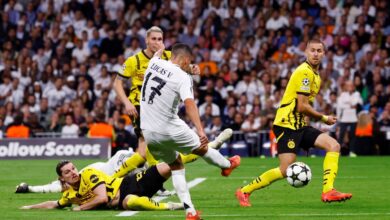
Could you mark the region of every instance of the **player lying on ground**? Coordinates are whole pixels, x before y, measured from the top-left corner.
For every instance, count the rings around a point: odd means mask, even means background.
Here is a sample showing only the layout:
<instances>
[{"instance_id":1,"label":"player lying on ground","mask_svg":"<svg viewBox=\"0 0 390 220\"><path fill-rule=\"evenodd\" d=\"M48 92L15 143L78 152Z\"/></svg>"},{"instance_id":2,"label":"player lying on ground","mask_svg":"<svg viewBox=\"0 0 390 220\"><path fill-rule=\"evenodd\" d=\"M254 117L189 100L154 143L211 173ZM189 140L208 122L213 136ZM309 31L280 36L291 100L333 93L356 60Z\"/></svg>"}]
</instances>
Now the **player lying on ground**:
<instances>
[{"instance_id":1,"label":"player lying on ground","mask_svg":"<svg viewBox=\"0 0 390 220\"><path fill-rule=\"evenodd\" d=\"M171 175L171 171L169 167L166 163L160 163L145 170L132 175L128 175L123 178L114 178L94 168L87 168L79 173L77 169L72 162L65 160L58 163L56 169L60 181L69 186L63 193L62 197L57 201L48 201L41 203L32 205L22 206L21 209L49 209L69 207L73 204L78 205L71 209L75 211L106 208L111 209L146 210L175 210L184 209L184 205L180 203L166 202L168 203L157 203L150 198L161 188L163 184Z\"/></svg>"},{"instance_id":2,"label":"player lying on ground","mask_svg":"<svg viewBox=\"0 0 390 220\"><path fill-rule=\"evenodd\" d=\"M236 191L236 196L241 206L250 206L249 197L253 191L266 187L273 182L286 177L286 168L295 161L299 148L308 149L314 147L326 150L326 154L323 164L323 189L321 199L324 202L331 202L349 200L353 194L339 192L334 189L334 183L338 170L338 164L340 148L340 144L332 137L306 124L306 117L319 120L328 125L336 124L337 118L331 115L327 116L316 111L312 106L316 96L320 89L321 80L318 71L321 61L325 53L325 48L324 43L319 40L310 40L307 44L305 54L307 58L292 74L290 78L276 114L273 126L277 144L279 161L280 161L279 167L268 170L255 179L249 184L241 188Z\"/></svg>"},{"instance_id":3,"label":"player lying on ground","mask_svg":"<svg viewBox=\"0 0 390 220\"><path fill-rule=\"evenodd\" d=\"M89 165L81 170L81 171L88 168L93 168L101 171L106 174L110 176L115 175L114 177L122 177L134 170L136 167L130 163L129 158L135 153L131 150L123 150L119 151L112 157L106 162L97 162ZM23 182L16 186L16 190L15 193L57 193L61 192L65 190L59 179L52 182L44 185L39 185L31 186L28 184ZM229 128L221 132L214 141L209 143L209 146L216 149L220 148L222 144L230 138L232 134L232 130ZM163 196L169 196L173 194L173 192L167 190L163 191L159 190L156 195ZM194 157L192 161L186 161L189 162L195 161L198 157Z\"/></svg>"}]
</instances>

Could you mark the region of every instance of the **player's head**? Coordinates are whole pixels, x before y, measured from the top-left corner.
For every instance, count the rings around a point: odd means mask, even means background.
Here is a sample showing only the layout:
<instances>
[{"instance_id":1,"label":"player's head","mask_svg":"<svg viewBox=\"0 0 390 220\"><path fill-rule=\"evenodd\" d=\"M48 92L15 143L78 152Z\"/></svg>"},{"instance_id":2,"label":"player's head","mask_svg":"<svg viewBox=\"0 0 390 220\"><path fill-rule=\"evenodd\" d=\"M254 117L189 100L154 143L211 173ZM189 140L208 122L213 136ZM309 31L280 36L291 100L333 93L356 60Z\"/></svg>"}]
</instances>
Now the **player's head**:
<instances>
[{"instance_id":1,"label":"player's head","mask_svg":"<svg viewBox=\"0 0 390 220\"><path fill-rule=\"evenodd\" d=\"M158 49L162 46L160 46L163 42L163 33L162 29L156 26L152 26L151 28L147 30L146 35L146 40L145 38L147 49L153 54L158 51Z\"/></svg>"},{"instance_id":2,"label":"player's head","mask_svg":"<svg viewBox=\"0 0 390 220\"><path fill-rule=\"evenodd\" d=\"M325 54L325 47L324 43L320 40L316 39L312 39L308 41L306 46L305 53L308 62L312 65L316 67L320 64Z\"/></svg>"},{"instance_id":3,"label":"player's head","mask_svg":"<svg viewBox=\"0 0 390 220\"><path fill-rule=\"evenodd\" d=\"M181 43L176 43L178 44L173 45L172 50L172 56L171 58L172 62L179 65L181 69L182 69L187 72L190 72L190 66L192 59L192 52L189 46L185 44Z\"/></svg>"},{"instance_id":4,"label":"player's head","mask_svg":"<svg viewBox=\"0 0 390 220\"><path fill-rule=\"evenodd\" d=\"M60 181L70 184L73 184L79 182L80 179L78 171L71 161L67 160L63 160L59 162L56 167L56 171Z\"/></svg>"}]
</instances>

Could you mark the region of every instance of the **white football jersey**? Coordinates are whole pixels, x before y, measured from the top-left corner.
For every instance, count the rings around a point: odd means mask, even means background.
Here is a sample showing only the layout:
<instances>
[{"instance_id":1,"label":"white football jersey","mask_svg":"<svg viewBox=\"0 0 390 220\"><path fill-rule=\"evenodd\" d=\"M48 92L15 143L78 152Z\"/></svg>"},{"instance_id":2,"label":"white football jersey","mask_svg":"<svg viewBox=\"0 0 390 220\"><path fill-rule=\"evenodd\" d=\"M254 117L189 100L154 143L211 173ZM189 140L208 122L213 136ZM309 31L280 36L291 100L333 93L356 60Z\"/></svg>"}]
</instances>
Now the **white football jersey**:
<instances>
[{"instance_id":1,"label":"white football jersey","mask_svg":"<svg viewBox=\"0 0 390 220\"><path fill-rule=\"evenodd\" d=\"M141 129L156 132L162 134L175 134L180 126L187 126L185 122L178 117L178 107L181 100L183 101L189 98L194 100L193 91L193 84L191 76L185 72L177 65L165 60L154 57L150 61L147 69L146 69L142 88L140 105L141 109Z\"/></svg>"},{"instance_id":2,"label":"white football jersey","mask_svg":"<svg viewBox=\"0 0 390 220\"><path fill-rule=\"evenodd\" d=\"M89 165L81 170L80 169L80 174L84 169L89 168L93 168L101 171L110 176L114 174L121 166L123 162L124 162L135 153L133 151L130 147L129 150L121 150L119 151L112 157L106 162L97 162Z\"/></svg>"}]
</instances>

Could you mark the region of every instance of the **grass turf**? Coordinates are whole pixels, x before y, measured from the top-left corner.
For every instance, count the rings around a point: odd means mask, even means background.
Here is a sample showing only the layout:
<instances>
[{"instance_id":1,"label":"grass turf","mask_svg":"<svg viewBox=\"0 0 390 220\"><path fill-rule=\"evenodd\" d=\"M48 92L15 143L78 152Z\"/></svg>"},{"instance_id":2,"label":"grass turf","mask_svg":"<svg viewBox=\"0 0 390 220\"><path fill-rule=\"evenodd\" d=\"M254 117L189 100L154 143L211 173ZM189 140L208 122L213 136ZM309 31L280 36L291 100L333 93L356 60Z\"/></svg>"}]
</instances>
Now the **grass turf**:
<instances>
[{"instance_id":1,"label":"grass turf","mask_svg":"<svg viewBox=\"0 0 390 220\"><path fill-rule=\"evenodd\" d=\"M254 192L251 196L252 207L246 208L240 208L234 196L235 189L249 182L267 169L275 167L278 163L277 159L244 158L240 167L227 178L220 176L220 172L217 168L207 165L204 161L200 160L186 166L187 182L199 177L208 178L203 182L191 189L192 199L197 209L201 210L203 219L325 219L390 219L390 157L366 157L350 158L344 157L340 158L339 171L335 185L338 190L353 193L353 198L349 201L338 203L326 204L319 201L322 187L322 164L323 158L310 158L302 157L297 159L306 163L312 168L313 178L309 185L303 188L296 189L288 185L286 181L282 180L274 183L269 187ZM44 184L56 179L55 168L57 161L51 160L0 160L0 212L1 219L120 219L124 218L137 219L184 219L184 211L146 212L139 212L133 216L127 217L115 217L122 211L114 210L74 212L68 209L62 210L23 210L17 209L23 205L32 204L48 200L57 200L61 194L14 194L15 186L22 181L31 184ZM87 160L75 160L74 163L80 168L95 161ZM171 179L166 182L166 188L172 189ZM178 197L174 196L165 200L178 201Z\"/></svg>"}]
</instances>

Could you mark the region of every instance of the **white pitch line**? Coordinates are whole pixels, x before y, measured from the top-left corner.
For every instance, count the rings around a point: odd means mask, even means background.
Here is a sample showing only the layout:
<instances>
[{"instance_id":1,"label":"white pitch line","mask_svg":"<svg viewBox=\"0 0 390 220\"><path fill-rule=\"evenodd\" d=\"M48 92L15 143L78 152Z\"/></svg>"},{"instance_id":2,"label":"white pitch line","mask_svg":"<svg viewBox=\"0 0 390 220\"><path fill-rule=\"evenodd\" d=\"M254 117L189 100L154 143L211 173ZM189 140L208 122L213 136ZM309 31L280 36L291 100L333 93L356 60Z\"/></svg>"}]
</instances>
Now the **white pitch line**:
<instances>
[{"instance_id":1,"label":"white pitch line","mask_svg":"<svg viewBox=\"0 0 390 220\"><path fill-rule=\"evenodd\" d=\"M197 178L187 183L187 185L189 189L201 183L207 179L205 178ZM139 212L137 211L124 211L115 216L117 216L121 217L126 216L132 216L137 214ZM154 201L159 202L169 197L158 196L153 198Z\"/></svg>"},{"instance_id":2,"label":"white pitch line","mask_svg":"<svg viewBox=\"0 0 390 220\"><path fill-rule=\"evenodd\" d=\"M300 213L292 213L270 214L243 214L245 213L239 214L208 214L210 215L203 214L202 217L332 217L353 216L389 216L390 214L390 213L386 212L384 213L379 213L376 212L372 213L327 213L329 214L323 213L306 213L308 214ZM152 215L148 217L153 218L182 218L182 215L171 214L163 215L165 214L160 214L158 215Z\"/></svg>"}]
</instances>

